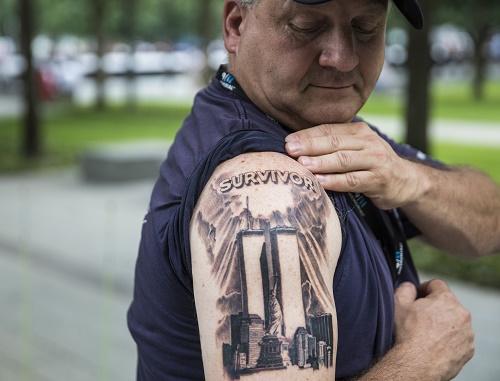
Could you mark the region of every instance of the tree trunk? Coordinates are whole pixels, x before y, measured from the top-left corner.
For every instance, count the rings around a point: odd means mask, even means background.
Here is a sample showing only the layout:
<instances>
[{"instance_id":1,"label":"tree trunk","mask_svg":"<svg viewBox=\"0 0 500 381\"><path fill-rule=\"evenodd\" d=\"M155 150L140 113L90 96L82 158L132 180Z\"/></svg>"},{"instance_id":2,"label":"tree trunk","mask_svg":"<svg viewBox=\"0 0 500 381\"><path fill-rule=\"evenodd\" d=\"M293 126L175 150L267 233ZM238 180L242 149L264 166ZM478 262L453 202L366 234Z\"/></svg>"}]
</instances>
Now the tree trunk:
<instances>
[{"instance_id":1,"label":"tree trunk","mask_svg":"<svg viewBox=\"0 0 500 381\"><path fill-rule=\"evenodd\" d=\"M25 157L35 157L40 155L41 151L40 121L39 112L38 81L31 48L31 45L34 35L35 24L33 4L32 0L21 0L19 4L19 12L21 23L21 48L26 61L26 66L22 77L24 102L25 108L23 118L23 141L22 152Z\"/></svg>"},{"instance_id":2,"label":"tree trunk","mask_svg":"<svg viewBox=\"0 0 500 381\"><path fill-rule=\"evenodd\" d=\"M203 80L205 84L209 82L212 74L208 62L207 47L209 42L212 40L212 23L213 19L212 14L212 8L213 0L204 0L200 2L199 15L199 34L201 38L201 45L200 47L204 52L207 59L202 75Z\"/></svg>"},{"instance_id":3,"label":"tree trunk","mask_svg":"<svg viewBox=\"0 0 500 381\"><path fill-rule=\"evenodd\" d=\"M127 88L126 105L129 110L134 110L137 106L136 83L136 77L134 69L134 59L135 45L134 41L135 37L136 5L136 0L124 0L124 16L123 20L124 22L123 29L126 39L130 45L130 50L128 55L127 70Z\"/></svg>"},{"instance_id":4,"label":"tree trunk","mask_svg":"<svg viewBox=\"0 0 500 381\"><path fill-rule=\"evenodd\" d=\"M105 12L106 0L92 0L92 13L95 19L91 20L90 24L95 32L96 44L97 65L95 81L96 87L96 98L95 105L98 110L102 110L106 108L105 93L105 85L106 75L103 66L103 59L105 52L105 32L104 28L105 18Z\"/></svg>"},{"instance_id":5,"label":"tree trunk","mask_svg":"<svg viewBox=\"0 0 500 381\"><path fill-rule=\"evenodd\" d=\"M411 28L409 34L408 78L406 104L406 142L413 147L429 154L428 130L430 110L430 87L431 61L429 53L429 21L423 30L419 31ZM430 5L433 0L421 0L420 2L426 15L430 15Z\"/></svg>"},{"instance_id":6,"label":"tree trunk","mask_svg":"<svg viewBox=\"0 0 500 381\"><path fill-rule=\"evenodd\" d=\"M473 63L474 61L474 67L473 92L474 100L478 102L484 99L484 90L486 65L486 61L485 57L483 53L483 48L488 35L489 28L485 25L477 26L477 33L473 33L475 47Z\"/></svg>"}]
</instances>

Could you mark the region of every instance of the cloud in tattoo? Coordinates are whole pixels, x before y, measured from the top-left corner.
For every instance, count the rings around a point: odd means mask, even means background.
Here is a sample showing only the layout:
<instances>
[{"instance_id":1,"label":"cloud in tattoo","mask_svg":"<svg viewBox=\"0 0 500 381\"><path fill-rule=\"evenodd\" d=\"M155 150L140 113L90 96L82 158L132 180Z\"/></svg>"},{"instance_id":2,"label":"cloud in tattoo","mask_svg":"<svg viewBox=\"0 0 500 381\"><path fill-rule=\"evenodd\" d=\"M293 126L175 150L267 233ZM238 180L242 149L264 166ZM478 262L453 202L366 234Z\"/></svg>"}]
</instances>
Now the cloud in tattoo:
<instances>
[{"instance_id":1,"label":"cloud in tattoo","mask_svg":"<svg viewBox=\"0 0 500 381\"><path fill-rule=\"evenodd\" d=\"M327 295L327 285L322 282L322 277L313 276L316 272L321 273L328 265L328 254L324 246L327 236L323 223L330 210L327 204L331 201L326 197L310 197L311 193L304 188L292 193L295 207L289 207L286 211L272 210L266 215L253 215L250 208L246 205L246 199L239 194L220 193L218 186L213 185L211 190L213 202L202 209L197 216L199 233L203 240L208 252L213 275L221 291L227 295L240 291L240 275L238 270L236 237L239 231L247 229L263 229L270 226L294 226L297 230L298 242L305 271L310 277L313 295ZM319 305L324 307L330 304L330 300L324 299L319 301ZM314 289L322 290L314 293Z\"/></svg>"}]
</instances>

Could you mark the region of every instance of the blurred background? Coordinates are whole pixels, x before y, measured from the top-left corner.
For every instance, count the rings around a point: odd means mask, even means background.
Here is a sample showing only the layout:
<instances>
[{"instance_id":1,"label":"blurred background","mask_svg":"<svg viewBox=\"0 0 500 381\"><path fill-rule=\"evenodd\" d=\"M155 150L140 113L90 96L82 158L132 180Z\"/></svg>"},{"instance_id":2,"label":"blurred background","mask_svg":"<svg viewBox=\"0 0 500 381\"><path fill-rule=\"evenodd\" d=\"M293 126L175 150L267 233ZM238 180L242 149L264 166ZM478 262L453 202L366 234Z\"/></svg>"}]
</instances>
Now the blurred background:
<instances>
[{"instance_id":1,"label":"blurred background","mask_svg":"<svg viewBox=\"0 0 500 381\"><path fill-rule=\"evenodd\" d=\"M159 164L189 110L195 93L205 85L226 56L220 34L222 0L0 0L0 380L135 380L136 351L126 327L126 311L132 297L134 265L143 218ZM426 15L426 29L420 32L411 31L396 10L391 11L387 36L385 65L374 94L359 114L397 140L406 142L448 163L471 165L484 171L500 183L500 2L496 0L420 0ZM472 310L478 332L476 356L456 380L498 380L500 348L500 256L471 261L452 258L419 242L412 242L414 258L424 277L438 276L449 280L463 303Z\"/></svg>"}]
</instances>

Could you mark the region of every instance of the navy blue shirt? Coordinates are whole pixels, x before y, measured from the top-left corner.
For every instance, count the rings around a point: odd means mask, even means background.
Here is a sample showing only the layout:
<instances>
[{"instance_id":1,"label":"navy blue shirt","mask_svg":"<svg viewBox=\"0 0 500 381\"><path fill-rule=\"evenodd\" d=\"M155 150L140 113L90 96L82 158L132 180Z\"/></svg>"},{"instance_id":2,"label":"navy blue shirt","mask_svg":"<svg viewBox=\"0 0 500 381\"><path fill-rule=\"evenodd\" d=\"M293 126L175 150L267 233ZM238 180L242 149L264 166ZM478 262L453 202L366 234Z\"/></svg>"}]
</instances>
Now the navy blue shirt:
<instances>
[{"instance_id":1,"label":"navy blue shirt","mask_svg":"<svg viewBox=\"0 0 500 381\"><path fill-rule=\"evenodd\" d=\"M194 297L189 244L189 223L198 198L204 186L219 163L243 153L253 151L273 151L285 154L284 141L289 131L264 114L243 95L225 88L215 77L210 85L197 94L192 111L179 131L165 161L161 166L160 175L153 190L149 210L145 219L136 267L134 298L128 313L129 328L138 348L137 380L204 380L204 375ZM394 284L386 258L373 234L347 203L347 194L328 192L339 214L342 232L342 247L334 279L334 293L338 322L338 353L336 363L336 378L352 377L366 370L393 345L394 321ZM400 156L422 160L421 154L410 147L397 144L383 136ZM404 266L400 281L408 280L417 283L417 276L411 268ZM411 231L411 225L404 221L407 231Z\"/></svg>"}]
</instances>

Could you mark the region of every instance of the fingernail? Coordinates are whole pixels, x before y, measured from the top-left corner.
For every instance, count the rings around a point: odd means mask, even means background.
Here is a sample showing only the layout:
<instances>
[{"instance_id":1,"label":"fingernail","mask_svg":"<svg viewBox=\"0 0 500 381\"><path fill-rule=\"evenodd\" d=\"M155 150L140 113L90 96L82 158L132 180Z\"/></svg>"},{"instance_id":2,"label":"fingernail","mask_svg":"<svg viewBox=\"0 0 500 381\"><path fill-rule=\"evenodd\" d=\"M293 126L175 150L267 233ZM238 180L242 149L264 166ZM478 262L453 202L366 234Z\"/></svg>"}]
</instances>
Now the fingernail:
<instances>
[{"instance_id":1,"label":"fingernail","mask_svg":"<svg viewBox=\"0 0 500 381\"><path fill-rule=\"evenodd\" d=\"M320 184L324 184L326 181L326 177L324 175L316 174L315 176L317 180Z\"/></svg>"},{"instance_id":2,"label":"fingernail","mask_svg":"<svg viewBox=\"0 0 500 381\"><path fill-rule=\"evenodd\" d=\"M287 145L289 152L293 154L301 152L300 151L300 143L295 141L291 141L293 142L288 142Z\"/></svg>"},{"instance_id":3,"label":"fingernail","mask_svg":"<svg viewBox=\"0 0 500 381\"><path fill-rule=\"evenodd\" d=\"M413 285L414 284L408 281L406 281L402 283L397 287L400 288L405 288L409 287L414 288L416 287Z\"/></svg>"},{"instance_id":4,"label":"fingernail","mask_svg":"<svg viewBox=\"0 0 500 381\"><path fill-rule=\"evenodd\" d=\"M314 166L315 163L314 160L308 157L302 157L300 158L300 162L303 166L307 167L311 167Z\"/></svg>"},{"instance_id":5,"label":"fingernail","mask_svg":"<svg viewBox=\"0 0 500 381\"><path fill-rule=\"evenodd\" d=\"M291 134L289 135L285 138L286 143L287 142L294 141L296 140L299 140L299 137L295 134Z\"/></svg>"}]
</instances>

